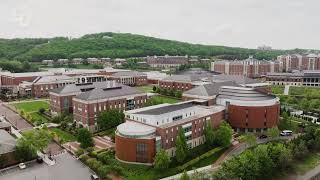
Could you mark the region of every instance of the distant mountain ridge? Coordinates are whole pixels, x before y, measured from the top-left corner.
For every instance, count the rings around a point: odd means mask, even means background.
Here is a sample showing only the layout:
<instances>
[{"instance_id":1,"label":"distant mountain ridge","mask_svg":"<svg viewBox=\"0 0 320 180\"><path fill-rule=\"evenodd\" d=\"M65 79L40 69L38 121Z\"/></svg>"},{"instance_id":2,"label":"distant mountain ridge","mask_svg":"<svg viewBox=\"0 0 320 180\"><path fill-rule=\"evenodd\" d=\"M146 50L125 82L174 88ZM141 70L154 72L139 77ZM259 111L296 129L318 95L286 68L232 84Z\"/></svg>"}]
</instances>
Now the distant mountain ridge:
<instances>
[{"instance_id":1,"label":"distant mountain ridge","mask_svg":"<svg viewBox=\"0 0 320 180\"><path fill-rule=\"evenodd\" d=\"M73 58L104 57L116 58L141 57L156 55L197 55L203 57L208 57L215 56L226 59L243 59L251 55L258 59L274 59L279 55L287 53L302 53L307 51L302 49L286 50L281 50L263 51L255 49L222 46L206 45L194 44L183 42L162 39L140 35L125 33L120 33L104 32L106 33L88 34L78 38L71 39L63 37L50 38L16 39L0 39L0 59L31 61L38 62L47 59Z\"/></svg>"}]
</instances>

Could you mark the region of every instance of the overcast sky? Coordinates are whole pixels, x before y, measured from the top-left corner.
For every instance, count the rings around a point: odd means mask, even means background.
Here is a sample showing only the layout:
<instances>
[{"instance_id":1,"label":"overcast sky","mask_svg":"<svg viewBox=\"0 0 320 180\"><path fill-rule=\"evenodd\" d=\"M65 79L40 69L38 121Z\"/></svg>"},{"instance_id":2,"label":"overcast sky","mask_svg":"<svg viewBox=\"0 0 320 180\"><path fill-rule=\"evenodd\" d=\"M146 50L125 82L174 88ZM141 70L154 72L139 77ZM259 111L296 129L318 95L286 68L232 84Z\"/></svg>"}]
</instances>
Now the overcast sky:
<instances>
[{"instance_id":1,"label":"overcast sky","mask_svg":"<svg viewBox=\"0 0 320 180\"><path fill-rule=\"evenodd\" d=\"M69 36L76 37L89 33L104 32L126 32L195 43L255 48L260 45L265 44L277 48L309 48L320 49L320 0L315 0L1 0L0 9L0 38Z\"/></svg>"}]
</instances>

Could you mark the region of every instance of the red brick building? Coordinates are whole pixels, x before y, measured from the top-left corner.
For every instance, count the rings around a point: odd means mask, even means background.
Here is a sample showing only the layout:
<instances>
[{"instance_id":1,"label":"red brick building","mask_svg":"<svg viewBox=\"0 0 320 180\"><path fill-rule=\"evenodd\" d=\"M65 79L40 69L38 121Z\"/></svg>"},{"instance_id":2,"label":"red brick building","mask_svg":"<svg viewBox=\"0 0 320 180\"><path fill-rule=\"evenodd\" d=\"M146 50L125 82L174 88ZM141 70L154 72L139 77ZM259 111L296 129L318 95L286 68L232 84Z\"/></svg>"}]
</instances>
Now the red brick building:
<instances>
[{"instance_id":1,"label":"red brick building","mask_svg":"<svg viewBox=\"0 0 320 180\"><path fill-rule=\"evenodd\" d=\"M170 76L165 78L161 80L159 80L159 87L161 88L170 90L171 89L176 90L185 91L189 90L198 85L200 85L204 83L206 83L208 77L207 76L189 75L172 75Z\"/></svg>"},{"instance_id":2,"label":"red brick building","mask_svg":"<svg viewBox=\"0 0 320 180\"><path fill-rule=\"evenodd\" d=\"M147 79L147 75L143 73L136 71L125 71L121 72L117 72L108 77L109 80L114 80L119 83L130 86L138 86L147 85L148 83Z\"/></svg>"},{"instance_id":3,"label":"red brick building","mask_svg":"<svg viewBox=\"0 0 320 180\"><path fill-rule=\"evenodd\" d=\"M182 65L188 64L188 56L172 56L167 55L163 56L150 56L146 58L146 61L149 66L155 68L174 68L178 67Z\"/></svg>"},{"instance_id":4,"label":"red brick building","mask_svg":"<svg viewBox=\"0 0 320 180\"><path fill-rule=\"evenodd\" d=\"M238 87L230 86L221 86L219 94L216 99L216 103L222 105L226 107L226 116L231 126L238 131L247 132L262 132L269 128L276 127L279 121L280 107L280 102L278 98L272 95L268 94L258 91L253 88Z\"/></svg>"},{"instance_id":5,"label":"red brick building","mask_svg":"<svg viewBox=\"0 0 320 180\"><path fill-rule=\"evenodd\" d=\"M101 88L97 88L84 92L83 92L72 98L73 113L74 119L77 123L89 128L89 129L93 131L97 130L96 127L96 122L99 112L106 111L112 109L117 109L122 111L134 109L143 107L147 99L147 95L139 90L135 88L113 82L105 87Z\"/></svg>"},{"instance_id":6,"label":"red brick building","mask_svg":"<svg viewBox=\"0 0 320 180\"><path fill-rule=\"evenodd\" d=\"M320 56L316 54L311 54L303 55L297 54L294 54L290 55L281 55L277 57L277 60L281 62L282 64L282 70L285 72L290 72L294 70L320 70Z\"/></svg>"},{"instance_id":7,"label":"red brick building","mask_svg":"<svg viewBox=\"0 0 320 180\"><path fill-rule=\"evenodd\" d=\"M182 129L186 137L188 146L192 148L204 143L205 142L204 135L204 129L205 125L209 120L214 128L218 127L224 118L224 106L203 106L195 104L195 102L190 101L176 104L164 104L152 106L125 112L126 116L126 122L117 127L116 136L116 158L122 161L132 163L144 163L151 164L154 160L155 153L161 149L161 148L166 150L169 156L175 156L175 143L177 135L180 129Z\"/></svg>"},{"instance_id":8,"label":"red brick building","mask_svg":"<svg viewBox=\"0 0 320 180\"><path fill-rule=\"evenodd\" d=\"M270 72L280 72L280 66L281 66L279 61L272 61L260 60L254 59L251 55L248 59L244 60L240 60L228 61L226 60L211 62L211 71L212 71L228 75L243 75L249 77L259 77L263 75L265 75Z\"/></svg>"}]
</instances>

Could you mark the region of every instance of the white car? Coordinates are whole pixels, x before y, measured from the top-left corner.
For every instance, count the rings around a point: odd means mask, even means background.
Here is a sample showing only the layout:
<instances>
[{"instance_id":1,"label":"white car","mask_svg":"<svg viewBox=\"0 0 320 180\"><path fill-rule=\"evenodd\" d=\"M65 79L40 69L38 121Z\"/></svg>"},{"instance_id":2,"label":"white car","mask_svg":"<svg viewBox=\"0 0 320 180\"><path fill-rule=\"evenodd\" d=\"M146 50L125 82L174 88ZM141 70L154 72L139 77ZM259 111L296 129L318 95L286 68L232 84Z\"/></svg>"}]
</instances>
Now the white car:
<instances>
[{"instance_id":1,"label":"white car","mask_svg":"<svg viewBox=\"0 0 320 180\"><path fill-rule=\"evenodd\" d=\"M284 130L279 134L282 136L291 136L293 132L290 130Z\"/></svg>"},{"instance_id":2,"label":"white car","mask_svg":"<svg viewBox=\"0 0 320 180\"><path fill-rule=\"evenodd\" d=\"M19 166L20 169L25 169L26 167L27 166L23 163L20 163Z\"/></svg>"}]
</instances>

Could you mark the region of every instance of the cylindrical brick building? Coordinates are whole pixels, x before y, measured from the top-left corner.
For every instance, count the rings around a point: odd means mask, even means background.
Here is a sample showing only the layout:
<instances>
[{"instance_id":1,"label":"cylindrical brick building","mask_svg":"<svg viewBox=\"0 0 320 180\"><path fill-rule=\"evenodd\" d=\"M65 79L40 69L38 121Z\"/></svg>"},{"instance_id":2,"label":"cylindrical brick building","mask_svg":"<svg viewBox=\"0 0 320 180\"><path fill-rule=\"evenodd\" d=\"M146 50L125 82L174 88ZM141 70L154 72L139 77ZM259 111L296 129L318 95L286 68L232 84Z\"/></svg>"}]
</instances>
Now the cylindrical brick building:
<instances>
[{"instance_id":1,"label":"cylindrical brick building","mask_svg":"<svg viewBox=\"0 0 320 180\"><path fill-rule=\"evenodd\" d=\"M116 158L121 161L127 162L136 163L152 164L154 157L156 153L156 146L155 142L156 136L155 137L156 128L149 126L136 122L130 121L126 121L126 122L118 126L116 132L115 140L116 148L115 146L116 152Z\"/></svg>"},{"instance_id":2,"label":"cylindrical brick building","mask_svg":"<svg viewBox=\"0 0 320 180\"><path fill-rule=\"evenodd\" d=\"M279 120L280 106L279 99L275 96L260 92L252 88L236 87L226 86L221 88L219 96L217 98L217 104L220 104L226 106L226 118L230 124L236 131L248 132L262 132L267 129L277 126Z\"/></svg>"}]
</instances>

